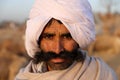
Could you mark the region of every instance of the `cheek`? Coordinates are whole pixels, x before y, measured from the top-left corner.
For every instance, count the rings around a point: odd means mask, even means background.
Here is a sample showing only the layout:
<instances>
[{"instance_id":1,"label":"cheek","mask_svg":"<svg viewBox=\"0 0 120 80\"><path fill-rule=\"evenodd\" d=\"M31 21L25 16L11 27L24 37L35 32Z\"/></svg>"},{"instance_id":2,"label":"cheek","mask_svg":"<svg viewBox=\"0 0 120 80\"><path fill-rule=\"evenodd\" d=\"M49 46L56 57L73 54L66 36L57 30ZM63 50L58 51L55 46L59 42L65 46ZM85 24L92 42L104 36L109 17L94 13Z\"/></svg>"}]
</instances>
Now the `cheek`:
<instances>
[{"instance_id":1,"label":"cheek","mask_svg":"<svg viewBox=\"0 0 120 80\"><path fill-rule=\"evenodd\" d=\"M52 50L52 46L54 46L51 42L45 41L41 41L41 43L40 48L46 52L51 51Z\"/></svg>"},{"instance_id":2,"label":"cheek","mask_svg":"<svg viewBox=\"0 0 120 80\"><path fill-rule=\"evenodd\" d=\"M78 48L78 46L76 42L74 41L69 41L64 43L64 48L69 51L71 51L77 48Z\"/></svg>"}]
</instances>

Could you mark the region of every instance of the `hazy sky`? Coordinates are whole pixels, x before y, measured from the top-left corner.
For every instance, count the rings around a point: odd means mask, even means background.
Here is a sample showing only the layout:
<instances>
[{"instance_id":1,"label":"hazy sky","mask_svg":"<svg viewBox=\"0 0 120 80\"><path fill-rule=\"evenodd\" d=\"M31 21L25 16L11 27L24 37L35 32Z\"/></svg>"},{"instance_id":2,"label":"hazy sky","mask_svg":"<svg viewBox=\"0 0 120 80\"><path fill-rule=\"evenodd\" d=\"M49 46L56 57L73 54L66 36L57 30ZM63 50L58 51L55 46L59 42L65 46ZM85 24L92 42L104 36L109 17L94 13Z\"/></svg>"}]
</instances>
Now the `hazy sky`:
<instances>
[{"instance_id":1,"label":"hazy sky","mask_svg":"<svg viewBox=\"0 0 120 80\"><path fill-rule=\"evenodd\" d=\"M8 20L19 21L20 21L20 22L25 20L25 18L26 20L29 14L29 12L31 8L34 1L35 0L0 0L0 21Z\"/></svg>"},{"instance_id":2,"label":"hazy sky","mask_svg":"<svg viewBox=\"0 0 120 80\"><path fill-rule=\"evenodd\" d=\"M0 22L2 21L6 21L6 20L8 21L13 20L11 21L22 22L26 20L28 16L33 3L34 3L34 0L0 0ZM100 0L89 0L91 5L92 5L93 11L98 12L99 11L103 11L104 13L105 9L101 8L101 5L99 1Z\"/></svg>"}]
</instances>

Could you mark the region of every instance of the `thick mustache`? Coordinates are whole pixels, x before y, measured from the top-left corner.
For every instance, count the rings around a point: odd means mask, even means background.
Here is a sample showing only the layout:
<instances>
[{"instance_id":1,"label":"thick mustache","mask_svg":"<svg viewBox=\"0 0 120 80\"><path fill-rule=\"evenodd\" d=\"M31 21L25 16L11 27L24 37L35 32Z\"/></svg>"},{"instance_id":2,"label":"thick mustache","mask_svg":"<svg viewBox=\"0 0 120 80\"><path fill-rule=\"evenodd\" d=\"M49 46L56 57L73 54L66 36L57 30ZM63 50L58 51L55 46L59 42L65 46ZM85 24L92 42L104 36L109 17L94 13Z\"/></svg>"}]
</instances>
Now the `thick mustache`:
<instances>
[{"instance_id":1,"label":"thick mustache","mask_svg":"<svg viewBox=\"0 0 120 80\"><path fill-rule=\"evenodd\" d=\"M59 54L57 54L54 52L49 52L45 53L47 59L58 58L64 58L62 59L66 58L70 57L70 58L75 56L76 55L71 55L71 52L65 51L60 52Z\"/></svg>"},{"instance_id":2,"label":"thick mustache","mask_svg":"<svg viewBox=\"0 0 120 80\"><path fill-rule=\"evenodd\" d=\"M58 58L67 59L74 59L77 55L77 50L75 50L71 52L67 51L62 51L58 54L54 52L50 51L48 52L40 51L42 52L36 52L36 55L34 57L34 62L37 63L43 61L48 61L54 58Z\"/></svg>"}]
</instances>

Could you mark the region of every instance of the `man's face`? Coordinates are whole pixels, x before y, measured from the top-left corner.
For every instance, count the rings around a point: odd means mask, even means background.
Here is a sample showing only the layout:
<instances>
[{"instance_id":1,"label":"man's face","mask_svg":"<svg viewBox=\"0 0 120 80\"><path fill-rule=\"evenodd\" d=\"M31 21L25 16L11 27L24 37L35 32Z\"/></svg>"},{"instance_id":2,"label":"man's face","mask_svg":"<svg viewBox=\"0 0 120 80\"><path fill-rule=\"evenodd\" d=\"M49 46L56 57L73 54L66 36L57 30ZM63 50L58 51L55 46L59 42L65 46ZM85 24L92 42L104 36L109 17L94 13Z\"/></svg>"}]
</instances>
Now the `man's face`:
<instances>
[{"instance_id":1,"label":"man's face","mask_svg":"<svg viewBox=\"0 0 120 80\"><path fill-rule=\"evenodd\" d=\"M56 20L52 22L50 26L46 26L41 35L40 46L41 50L46 53L43 54L50 54L46 52L53 52L58 55L65 51L72 52L75 50L77 50L78 46L77 44L73 39L70 34L70 33L63 24L61 24L57 21ZM62 58L58 56L58 57L53 58L46 62L48 67L48 70L60 70L68 68L73 62L74 60L70 58Z\"/></svg>"}]
</instances>

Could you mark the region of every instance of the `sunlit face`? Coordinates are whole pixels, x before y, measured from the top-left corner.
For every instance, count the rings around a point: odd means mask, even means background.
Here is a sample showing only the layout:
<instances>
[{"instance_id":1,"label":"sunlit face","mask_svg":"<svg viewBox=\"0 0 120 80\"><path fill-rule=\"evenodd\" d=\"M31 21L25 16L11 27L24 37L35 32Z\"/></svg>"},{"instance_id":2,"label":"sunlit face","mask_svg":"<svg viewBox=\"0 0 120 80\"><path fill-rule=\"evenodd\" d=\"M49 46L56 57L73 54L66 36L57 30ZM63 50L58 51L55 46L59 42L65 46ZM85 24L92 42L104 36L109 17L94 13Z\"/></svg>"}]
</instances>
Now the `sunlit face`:
<instances>
[{"instance_id":1,"label":"sunlit face","mask_svg":"<svg viewBox=\"0 0 120 80\"><path fill-rule=\"evenodd\" d=\"M76 42L75 42L71 36L70 32L69 32L63 24L61 24L56 20L55 20L50 24L52 25L46 26L41 35L40 46L41 50L43 50L45 52L53 52L57 54L60 54L60 52L65 50L71 52L76 49L78 48L78 46ZM54 58L50 60L47 62L48 68L50 70L59 70L68 68L73 62L73 60L69 59L66 58L66 59L61 58L57 57L58 58Z\"/></svg>"}]
</instances>

